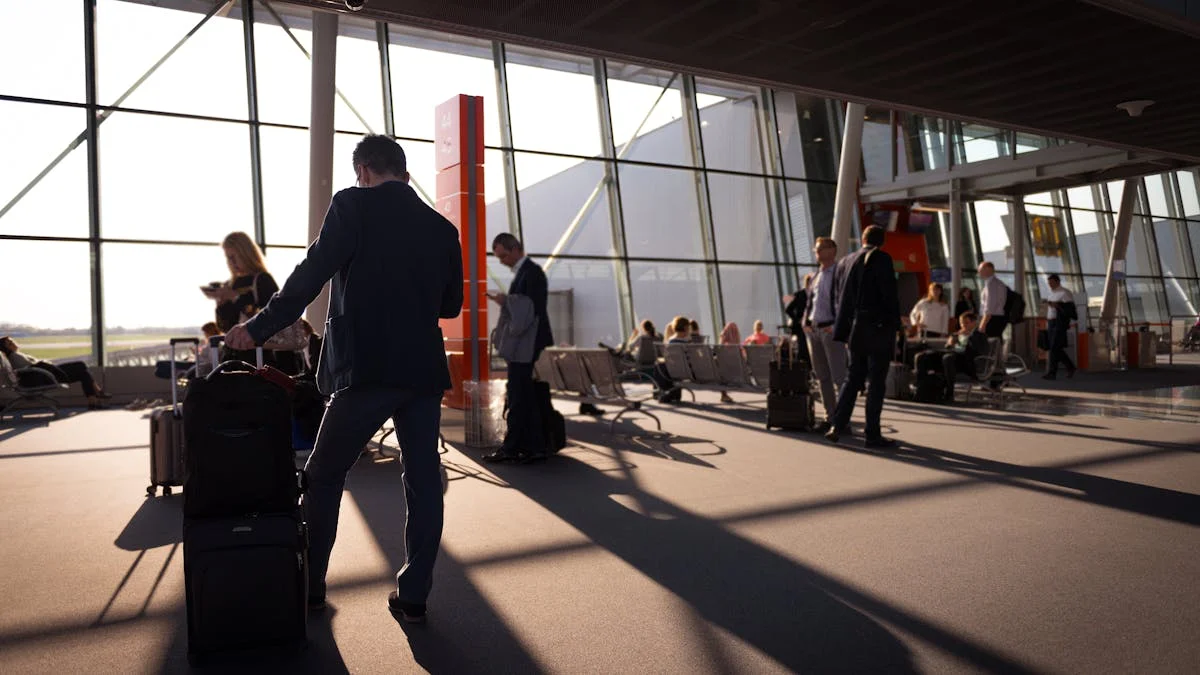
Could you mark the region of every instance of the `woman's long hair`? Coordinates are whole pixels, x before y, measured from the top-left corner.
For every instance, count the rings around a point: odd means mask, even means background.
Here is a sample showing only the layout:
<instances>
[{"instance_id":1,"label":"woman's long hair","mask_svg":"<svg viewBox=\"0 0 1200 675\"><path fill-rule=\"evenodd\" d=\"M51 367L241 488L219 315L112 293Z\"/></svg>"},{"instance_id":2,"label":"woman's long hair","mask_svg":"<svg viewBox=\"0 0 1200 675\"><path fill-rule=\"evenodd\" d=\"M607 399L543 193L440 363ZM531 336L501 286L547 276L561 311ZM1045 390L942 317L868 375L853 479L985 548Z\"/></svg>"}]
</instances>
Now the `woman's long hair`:
<instances>
[{"instance_id":1,"label":"woman's long hair","mask_svg":"<svg viewBox=\"0 0 1200 675\"><path fill-rule=\"evenodd\" d=\"M927 289L926 299L930 302L939 302L943 304L948 304L945 294L943 285L935 282L936 283L930 283ZM940 292L935 295L935 290Z\"/></svg>"},{"instance_id":2,"label":"woman's long hair","mask_svg":"<svg viewBox=\"0 0 1200 675\"><path fill-rule=\"evenodd\" d=\"M247 234L239 231L231 233L225 237L222 243L222 247L227 250L232 251L243 268L243 274L257 274L267 272L265 262L261 250ZM230 270L232 275L234 270Z\"/></svg>"}]
</instances>

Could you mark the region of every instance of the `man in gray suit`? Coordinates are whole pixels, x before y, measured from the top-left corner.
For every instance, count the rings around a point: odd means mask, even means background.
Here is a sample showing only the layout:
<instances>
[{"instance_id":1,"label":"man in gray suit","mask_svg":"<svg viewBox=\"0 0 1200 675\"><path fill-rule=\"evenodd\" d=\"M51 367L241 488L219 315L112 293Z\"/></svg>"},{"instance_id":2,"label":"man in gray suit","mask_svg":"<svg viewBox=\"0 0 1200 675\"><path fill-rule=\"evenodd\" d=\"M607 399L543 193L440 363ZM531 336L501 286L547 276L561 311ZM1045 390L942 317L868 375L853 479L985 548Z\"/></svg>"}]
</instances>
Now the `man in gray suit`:
<instances>
[{"instance_id":1,"label":"man in gray suit","mask_svg":"<svg viewBox=\"0 0 1200 675\"><path fill-rule=\"evenodd\" d=\"M406 559L387 604L402 621L423 622L442 530L443 506L438 444L441 400L450 383L439 319L457 317L463 304L462 255L456 228L418 197L410 185L403 149L387 136L366 136L352 154L359 185L334 195L320 234L282 287L256 317L230 331L225 340L232 349L253 348L296 320L332 278L329 312L318 369L318 386L331 398L306 468L310 486L305 502L310 530L309 605L313 609L324 607L328 561L335 538L344 481L364 446L389 417L393 419L403 457L407 522L405 527Z\"/></svg>"}]
</instances>

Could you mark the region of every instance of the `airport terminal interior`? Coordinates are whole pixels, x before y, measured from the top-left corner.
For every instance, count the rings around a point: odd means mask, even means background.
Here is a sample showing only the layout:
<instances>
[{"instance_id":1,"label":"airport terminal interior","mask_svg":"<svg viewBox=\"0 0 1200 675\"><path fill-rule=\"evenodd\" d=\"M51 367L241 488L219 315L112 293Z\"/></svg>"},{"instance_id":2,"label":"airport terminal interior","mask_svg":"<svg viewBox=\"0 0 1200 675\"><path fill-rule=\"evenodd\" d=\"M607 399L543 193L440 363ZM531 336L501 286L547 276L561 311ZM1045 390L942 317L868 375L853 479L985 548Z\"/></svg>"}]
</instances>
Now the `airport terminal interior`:
<instances>
[{"instance_id":1,"label":"airport terminal interior","mask_svg":"<svg viewBox=\"0 0 1200 675\"><path fill-rule=\"evenodd\" d=\"M0 594L0 670L7 672L617 673L902 672L1192 673L1200 661L1200 163L1200 4L1179 0L1024 0L995 4L741 0L310 1L238 0L0 0L0 331L33 357L57 365L81 362L110 399L89 399L79 384L31 388L5 354L0 371ZM365 448L346 485L325 610L308 614L307 646L235 650L202 667L190 663L181 488L148 496L151 413L171 404L171 338L198 337L215 310L199 287L230 277L221 243L231 232L246 232L281 285L318 233L331 195L357 183L351 153L366 134L390 135L405 151L413 190L463 232L466 288L505 292L514 275L483 243L511 232L548 276L552 355L538 370L566 421L567 446L541 463L492 465L481 460L503 437L505 362L487 346L501 312L481 309L470 292L446 355L456 383L443 408L441 458L446 518L426 625L404 625L385 604L405 559L403 465L390 423ZM986 373L959 383L954 403L919 402L907 384L888 393L881 424L895 448L865 448L860 433L835 445L816 432L768 427L769 368L792 345L788 302L818 268L818 237L851 254L869 225L885 229L905 321L931 284L941 284L952 308L966 289L979 301L981 262L1025 301L1024 321L1007 328ZM695 321L694 347L611 357L647 319L662 331L678 316ZM1062 345L1075 367L1048 380L1051 274L1069 291L1076 316ZM909 373L926 334L908 324L894 359ZM471 187L449 188L453 151L470 158ZM648 371L668 373L683 397L671 401ZM760 321L770 347L739 346ZM318 299L306 315L320 333L328 308ZM482 132L481 152L467 151L468 125ZM482 102L475 119L445 111ZM295 445L302 466L312 440ZM734 323L740 340L721 344Z\"/></svg>"}]
</instances>

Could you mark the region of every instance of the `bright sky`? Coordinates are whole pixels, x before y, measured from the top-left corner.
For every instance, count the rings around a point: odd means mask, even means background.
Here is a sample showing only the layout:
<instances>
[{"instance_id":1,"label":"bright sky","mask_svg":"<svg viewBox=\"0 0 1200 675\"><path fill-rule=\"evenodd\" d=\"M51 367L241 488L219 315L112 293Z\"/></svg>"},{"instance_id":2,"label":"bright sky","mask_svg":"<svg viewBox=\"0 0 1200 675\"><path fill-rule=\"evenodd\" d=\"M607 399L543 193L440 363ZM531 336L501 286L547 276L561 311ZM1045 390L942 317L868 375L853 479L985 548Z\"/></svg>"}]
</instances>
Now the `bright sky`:
<instances>
[{"instance_id":1,"label":"bright sky","mask_svg":"<svg viewBox=\"0 0 1200 675\"><path fill-rule=\"evenodd\" d=\"M230 231L253 229L248 131L246 125L119 113L103 121L100 130L101 221L105 238L214 242L211 247L109 243L103 249L105 317L108 326L196 326L211 316L211 304L195 287L228 276L217 242ZM98 94L101 104L240 119L247 117L241 21L218 16L210 21L125 100L126 91L200 21L201 14L152 7L119 0L97 0ZM83 11L78 0L4 1L0 3L0 63L0 93L75 102L84 101ZM500 145L491 44L465 40L470 56L428 49L428 34L402 35L395 28L390 49L397 135L433 139L435 106L459 93L485 96L485 142ZM530 55L513 54L507 70L516 147L588 155L602 153L591 72L548 70ZM86 327L90 322L88 246L83 243L7 241L0 244L0 259L9 279L37 279L28 292L5 294L0 320L51 328ZM269 245L307 245L308 131L263 127L261 133L268 265L281 283L304 252ZM0 101L0 209L74 141L87 125L81 109ZM0 220L0 233L85 238L88 233L86 144L75 149ZM310 97L309 59L281 27L264 23L255 26L259 110L262 121L307 126ZM338 41L337 87L367 123L360 120L343 100L336 101L336 128L357 133L384 131L378 52L373 39L344 35ZM652 109L662 85L611 81L616 144L627 142L649 111L643 134L673 121L682 115L678 84ZM431 197L435 189L432 143L402 141L415 182ZM577 159L522 155L518 188L526 187L577 164ZM354 184L349 155L359 136L339 133L335 143L334 189ZM504 198L501 153L490 150L485 160L485 190L489 204ZM311 34L289 18L295 36L307 50ZM724 98L701 94L702 107Z\"/></svg>"}]
</instances>

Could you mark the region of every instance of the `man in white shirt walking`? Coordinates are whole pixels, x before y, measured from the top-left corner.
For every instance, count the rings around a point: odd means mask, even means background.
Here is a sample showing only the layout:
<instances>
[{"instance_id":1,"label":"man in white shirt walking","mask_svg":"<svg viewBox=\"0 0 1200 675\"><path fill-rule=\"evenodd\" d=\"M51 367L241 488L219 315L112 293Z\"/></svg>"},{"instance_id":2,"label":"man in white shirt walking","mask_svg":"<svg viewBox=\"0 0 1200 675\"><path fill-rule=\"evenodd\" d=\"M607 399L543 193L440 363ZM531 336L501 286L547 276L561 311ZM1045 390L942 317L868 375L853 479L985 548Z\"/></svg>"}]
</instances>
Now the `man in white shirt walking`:
<instances>
[{"instance_id":1,"label":"man in white shirt walking","mask_svg":"<svg viewBox=\"0 0 1200 675\"><path fill-rule=\"evenodd\" d=\"M1002 281L995 276L995 269L993 263L985 261L978 266L978 276L982 285L980 311L982 317L978 330L983 333L989 338L996 337L1002 337L1004 331L1008 324L1008 317L1005 310L1008 288Z\"/></svg>"},{"instance_id":2,"label":"man in white shirt walking","mask_svg":"<svg viewBox=\"0 0 1200 675\"><path fill-rule=\"evenodd\" d=\"M822 403L826 413L825 420L818 428L819 434L828 431L832 422L837 402L838 392L846 377L846 345L833 340L833 329L836 317L838 280L836 276L837 245L831 238L819 237L815 241L814 252L821 267L814 276L808 293L809 301L804 313L804 327L813 370L820 384Z\"/></svg>"},{"instance_id":3,"label":"man in white shirt walking","mask_svg":"<svg viewBox=\"0 0 1200 675\"><path fill-rule=\"evenodd\" d=\"M1068 332L1072 321L1077 319L1077 311L1072 293L1062 286L1058 274L1050 274L1047 280L1051 293L1043 300L1047 306L1047 315L1048 347L1049 355L1047 372L1043 377L1048 380L1056 380L1059 364L1066 366L1068 378L1074 377L1076 367L1065 351L1068 341Z\"/></svg>"}]
</instances>

